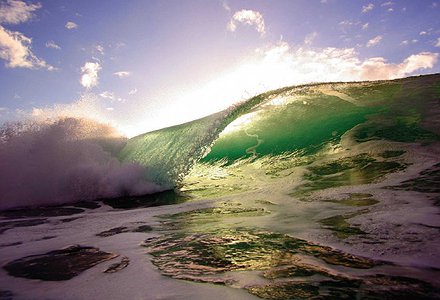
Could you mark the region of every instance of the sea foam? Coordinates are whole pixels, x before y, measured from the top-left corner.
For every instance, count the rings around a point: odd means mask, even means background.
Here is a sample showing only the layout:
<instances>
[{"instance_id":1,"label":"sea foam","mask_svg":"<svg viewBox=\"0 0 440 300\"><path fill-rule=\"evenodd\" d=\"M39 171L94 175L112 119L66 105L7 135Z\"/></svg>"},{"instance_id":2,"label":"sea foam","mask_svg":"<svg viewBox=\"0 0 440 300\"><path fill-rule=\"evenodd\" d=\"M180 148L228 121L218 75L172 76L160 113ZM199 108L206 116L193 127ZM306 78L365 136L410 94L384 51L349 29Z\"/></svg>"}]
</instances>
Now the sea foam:
<instances>
[{"instance_id":1,"label":"sea foam","mask_svg":"<svg viewBox=\"0 0 440 300\"><path fill-rule=\"evenodd\" d=\"M16 207L61 204L100 198L139 195L153 193L164 189L157 184L144 179L149 170L138 164L130 162L121 162L115 157L126 143L127 139L119 135L111 126L84 119L72 118L60 118L56 120L40 122L30 121L5 124L0 129L0 209L8 209Z\"/></svg>"}]
</instances>

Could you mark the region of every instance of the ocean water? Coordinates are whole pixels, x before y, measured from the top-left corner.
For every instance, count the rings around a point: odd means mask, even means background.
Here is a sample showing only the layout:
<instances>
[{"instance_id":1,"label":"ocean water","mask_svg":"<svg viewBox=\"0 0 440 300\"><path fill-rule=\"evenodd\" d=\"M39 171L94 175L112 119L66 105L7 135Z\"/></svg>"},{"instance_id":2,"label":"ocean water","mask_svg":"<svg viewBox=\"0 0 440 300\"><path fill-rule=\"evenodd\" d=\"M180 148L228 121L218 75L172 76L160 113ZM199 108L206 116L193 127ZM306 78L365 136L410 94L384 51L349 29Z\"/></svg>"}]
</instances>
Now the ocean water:
<instances>
[{"instance_id":1,"label":"ocean water","mask_svg":"<svg viewBox=\"0 0 440 300\"><path fill-rule=\"evenodd\" d=\"M20 146L22 166L32 177L16 176L13 182L35 181L34 187L19 194L10 189L9 196L2 196L3 208L19 207L21 197L33 198L28 204L55 204L47 199L60 199L59 193L65 196L64 207L10 210L1 213L0 263L5 266L0 273L0 295L17 299L86 299L90 298L201 299L224 295L230 299L438 299L440 295L439 229L440 177L440 74L391 81L314 84L284 88L257 96L222 112L188 123L144 134L128 140L113 136L108 128L82 132L79 138L72 138L72 132L84 127L80 121L72 120L49 124L25 134L11 134L15 138L4 139L0 153L14 159L12 148ZM48 170L60 179L55 187L40 187L37 179L46 176L37 163L31 170L27 162L29 149L36 153L29 157L33 160L45 157L34 144L40 140L57 147L52 153L60 153L74 145L77 155L61 156ZM56 281L60 255L66 251L81 261L89 261L93 254L112 259L92 264L83 270L70 270L71 279ZM86 174L91 174L85 182L72 179L72 174ZM102 251L75 247L53 252L73 244L98 248ZM106 198L93 203L71 204L78 200L88 200L92 198ZM39 263L46 266L45 277L39 280ZM148 196L144 194L165 190L169 191ZM3 163L12 171L13 163ZM59 136L48 141L55 131Z\"/></svg>"}]
</instances>

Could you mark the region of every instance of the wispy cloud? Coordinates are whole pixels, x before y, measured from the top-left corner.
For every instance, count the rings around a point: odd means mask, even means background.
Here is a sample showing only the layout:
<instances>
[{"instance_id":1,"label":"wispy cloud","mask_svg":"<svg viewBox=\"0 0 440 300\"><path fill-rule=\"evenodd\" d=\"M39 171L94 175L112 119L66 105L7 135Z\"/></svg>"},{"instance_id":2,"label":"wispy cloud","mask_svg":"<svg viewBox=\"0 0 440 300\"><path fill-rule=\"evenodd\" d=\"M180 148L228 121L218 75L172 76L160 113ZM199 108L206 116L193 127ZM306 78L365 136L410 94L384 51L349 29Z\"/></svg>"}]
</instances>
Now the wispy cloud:
<instances>
[{"instance_id":1,"label":"wispy cloud","mask_svg":"<svg viewBox=\"0 0 440 300\"><path fill-rule=\"evenodd\" d=\"M113 92L105 91L99 94L102 98L104 98L112 100L116 97L115 96Z\"/></svg>"},{"instance_id":2,"label":"wispy cloud","mask_svg":"<svg viewBox=\"0 0 440 300\"><path fill-rule=\"evenodd\" d=\"M251 10L242 10L235 12L227 26L228 30L233 32L237 29L237 25L239 24L243 24L247 25L254 26L258 33L259 32L262 36L266 34L264 19L261 13Z\"/></svg>"},{"instance_id":3,"label":"wispy cloud","mask_svg":"<svg viewBox=\"0 0 440 300\"><path fill-rule=\"evenodd\" d=\"M402 45L408 45L412 43L413 44L417 43L419 41L416 39L412 39L414 40L405 40L400 43Z\"/></svg>"},{"instance_id":4,"label":"wispy cloud","mask_svg":"<svg viewBox=\"0 0 440 300\"><path fill-rule=\"evenodd\" d=\"M388 1L381 4L382 7L390 6L394 4L392 1Z\"/></svg>"},{"instance_id":5,"label":"wispy cloud","mask_svg":"<svg viewBox=\"0 0 440 300\"><path fill-rule=\"evenodd\" d=\"M98 83L98 72L100 71L101 67L99 63L97 62L86 62L82 68L81 66L81 72L82 74L80 80L81 85L86 88L89 89L97 85Z\"/></svg>"},{"instance_id":6,"label":"wispy cloud","mask_svg":"<svg viewBox=\"0 0 440 300\"><path fill-rule=\"evenodd\" d=\"M224 10L228 11L232 10L231 9L227 1L222 1L222 6Z\"/></svg>"},{"instance_id":7,"label":"wispy cloud","mask_svg":"<svg viewBox=\"0 0 440 300\"><path fill-rule=\"evenodd\" d=\"M339 25L344 26L351 26L355 23L353 21L349 20L344 20L340 22L339 21Z\"/></svg>"},{"instance_id":8,"label":"wispy cloud","mask_svg":"<svg viewBox=\"0 0 440 300\"><path fill-rule=\"evenodd\" d=\"M95 46L94 49L95 51L102 55L106 54L105 53L104 48L102 45L99 44Z\"/></svg>"},{"instance_id":9,"label":"wispy cloud","mask_svg":"<svg viewBox=\"0 0 440 300\"><path fill-rule=\"evenodd\" d=\"M27 4L26 2L18 0L7 0L0 3L0 23L9 24L17 24L25 22L29 20L33 17L33 12L41 8L41 4L38 3L34 4Z\"/></svg>"},{"instance_id":10,"label":"wispy cloud","mask_svg":"<svg viewBox=\"0 0 440 300\"><path fill-rule=\"evenodd\" d=\"M114 75L120 77L118 78L122 78L127 77L131 75L131 73L127 71L121 71L113 73Z\"/></svg>"},{"instance_id":11,"label":"wispy cloud","mask_svg":"<svg viewBox=\"0 0 440 300\"><path fill-rule=\"evenodd\" d=\"M6 66L10 68L25 68L34 69L43 68L49 70L55 70L55 68L47 63L42 59L38 58L31 50L31 46L32 40L21 33L20 32L10 31L0 25L0 58L6 61Z\"/></svg>"},{"instance_id":12,"label":"wispy cloud","mask_svg":"<svg viewBox=\"0 0 440 300\"><path fill-rule=\"evenodd\" d=\"M437 43L436 41L435 47L440 47L440 36L438 39L437 37Z\"/></svg>"},{"instance_id":13,"label":"wispy cloud","mask_svg":"<svg viewBox=\"0 0 440 300\"><path fill-rule=\"evenodd\" d=\"M316 37L318 36L318 33L317 32L313 32L309 34L305 37L304 42L304 44L309 45L311 45Z\"/></svg>"},{"instance_id":14,"label":"wispy cloud","mask_svg":"<svg viewBox=\"0 0 440 300\"><path fill-rule=\"evenodd\" d=\"M383 37L379 35L380 36L377 36L369 40L366 45L367 47L371 47L375 46L380 43L383 38Z\"/></svg>"},{"instance_id":15,"label":"wispy cloud","mask_svg":"<svg viewBox=\"0 0 440 300\"><path fill-rule=\"evenodd\" d=\"M369 23L368 22L362 25L362 30L367 30L369 26Z\"/></svg>"},{"instance_id":16,"label":"wispy cloud","mask_svg":"<svg viewBox=\"0 0 440 300\"><path fill-rule=\"evenodd\" d=\"M369 4L362 7L362 13L366 13L374 9L374 4L370 3Z\"/></svg>"},{"instance_id":17,"label":"wispy cloud","mask_svg":"<svg viewBox=\"0 0 440 300\"><path fill-rule=\"evenodd\" d=\"M45 45L48 48L57 49L55 50L59 50L62 48L53 41L51 40L49 41L47 41Z\"/></svg>"},{"instance_id":18,"label":"wispy cloud","mask_svg":"<svg viewBox=\"0 0 440 300\"><path fill-rule=\"evenodd\" d=\"M131 95L133 95L137 93L138 92L137 88L133 88L135 89L130 90L128 94Z\"/></svg>"},{"instance_id":19,"label":"wispy cloud","mask_svg":"<svg viewBox=\"0 0 440 300\"><path fill-rule=\"evenodd\" d=\"M78 25L75 23L71 21L69 21L65 24L65 28L68 28L66 29L70 30L78 28Z\"/></svg>"}]
</instances>

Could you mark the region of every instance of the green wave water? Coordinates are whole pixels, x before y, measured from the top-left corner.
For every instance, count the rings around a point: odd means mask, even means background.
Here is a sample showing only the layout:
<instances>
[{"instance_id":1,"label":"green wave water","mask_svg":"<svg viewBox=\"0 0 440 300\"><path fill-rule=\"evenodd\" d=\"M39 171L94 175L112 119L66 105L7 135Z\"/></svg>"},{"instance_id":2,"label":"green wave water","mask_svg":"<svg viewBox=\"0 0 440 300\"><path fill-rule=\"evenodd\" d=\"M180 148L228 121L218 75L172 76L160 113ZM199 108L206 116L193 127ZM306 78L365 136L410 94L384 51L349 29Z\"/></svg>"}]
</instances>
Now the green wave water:
<instances>
[{"instance_id":1,"label":"green wave water","mask_svg":"<svg viewBox=\"0 0 440 300\"><path fill-rule=\"evenodd\" d=\"M321 153L338 146L343 138L355 144L378 140L384 140L400 142L422 142L427 143L438 140L438 129L425 120L433 101L438 101L439 87L439 74L390 81L345 83L312 84L285 88L261 94L225 111L191 122L141 135L129 140L119 156L122 161L130 161L139 163L147 168L147 178L168 187L173 187L179 184L196 164L214 164L221 162L230 165L246 159L259 160L269 157L282 157L293 153L304 158Z\"/></svg>"}]
</instances>

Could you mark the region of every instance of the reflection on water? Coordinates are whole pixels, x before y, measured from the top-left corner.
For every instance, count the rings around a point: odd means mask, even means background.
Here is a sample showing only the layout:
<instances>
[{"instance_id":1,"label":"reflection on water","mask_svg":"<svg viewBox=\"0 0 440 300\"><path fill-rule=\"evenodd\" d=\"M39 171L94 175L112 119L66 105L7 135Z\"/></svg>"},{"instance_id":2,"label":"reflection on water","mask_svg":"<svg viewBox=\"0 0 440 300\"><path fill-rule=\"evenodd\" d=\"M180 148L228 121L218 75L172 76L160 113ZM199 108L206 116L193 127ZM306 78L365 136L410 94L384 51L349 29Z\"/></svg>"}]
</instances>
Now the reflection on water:
<instances>
[{"instance_id":1,"label":"reflection on water","mask_svg":"<svg viewBox=\"0 0 440 300\"><path fill-rule=\"evenodd\" d=\"M311 192L339 186L366 184L375 182L390 173L396 172L405 169L405 165L395 161L380 161L367 154L360 154L352 157L347 157L308 167L308 172L304 177L308 182L298 187L292 195L307 201L308 196Z\"/></svg>"},{"instance_id":2,"label":"reflection on water","mask_svg":"<svg viewBox=\"0 0 440 300\"><path fill-rule=\"evenodd\" d=\"M166 235L146 239L143 244L152 257L152 261L163 275L179 279L240 287L257 296L266 299L385 299L392 299L404 295L411 295L415 299L434 299L440 296L440 291L429 284L416 279L384 275L389 268L400 268L392 264L362 257L283 234L225 223L231 218L237 218L262 216L269 213L259 208L247 208L232 204L222 203L217 207L197 210L170 215L161 216L162 225ZM257 272L258 280L243 279L246 273ZM204 229L198 231L199 226Z\"/></svg>"}]
</instances>

